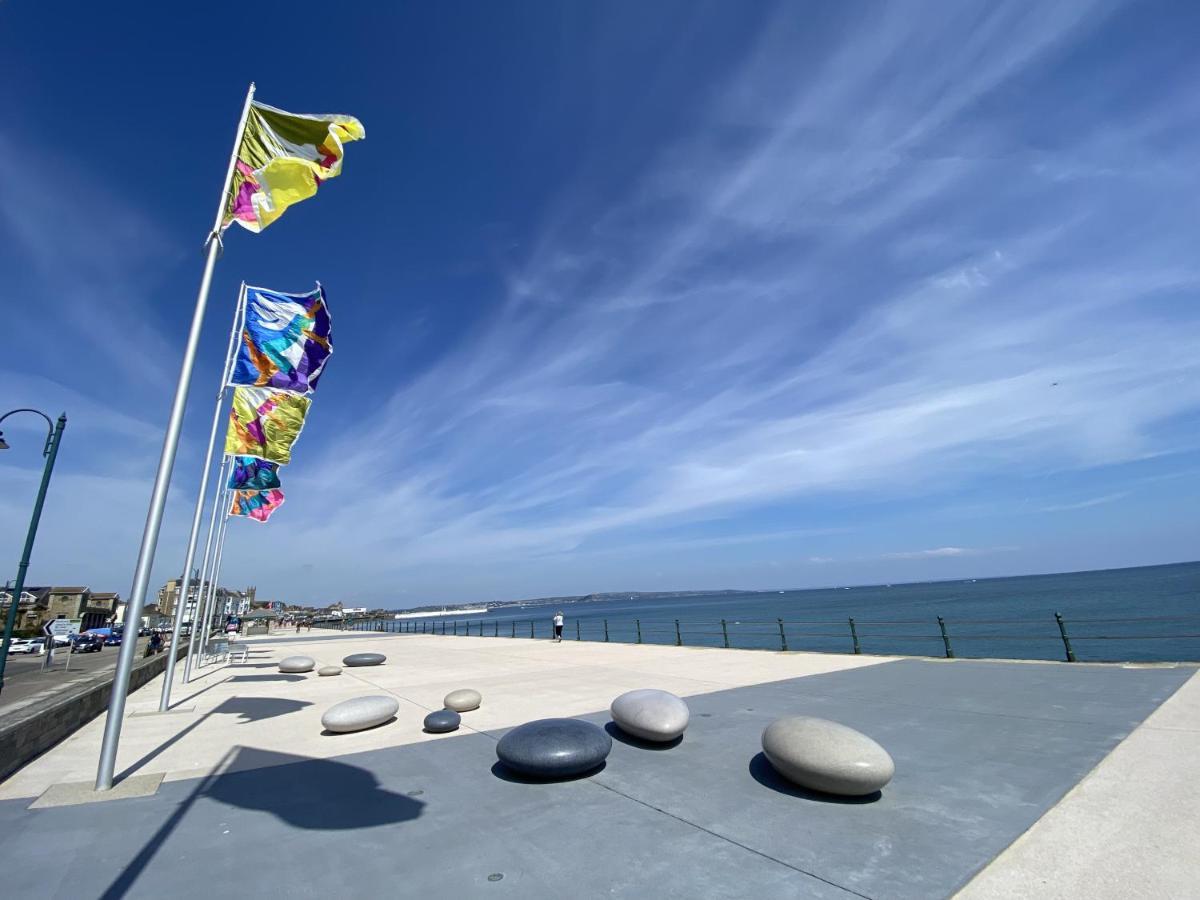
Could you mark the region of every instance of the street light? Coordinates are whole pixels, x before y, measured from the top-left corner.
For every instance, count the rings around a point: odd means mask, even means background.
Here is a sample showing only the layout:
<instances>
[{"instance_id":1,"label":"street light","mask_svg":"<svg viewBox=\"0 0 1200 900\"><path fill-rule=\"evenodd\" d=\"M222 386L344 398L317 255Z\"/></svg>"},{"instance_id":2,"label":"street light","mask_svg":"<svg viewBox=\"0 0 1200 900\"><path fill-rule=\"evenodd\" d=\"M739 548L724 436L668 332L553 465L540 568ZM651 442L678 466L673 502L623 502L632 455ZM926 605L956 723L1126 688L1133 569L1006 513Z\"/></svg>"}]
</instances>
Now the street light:
<instances>
[{"instance_id":1,"label":"street light","mask_svg":"<svg viewBox=\"0 0 1200 900\"><path fill-rule=\"evenodd\" d=\"M0 651L0 691L3 687L5 667L17 613L24 587L25 579L47 490L63 432L67 421L65 411L54 424L47 415L37 410L23 408L10 411L0 417L0 423L9 416L21 412L35 413L45 419L48 427L48 435L42 452L45 462L41 481L25 542L15 584L11 592ZM8 450L9 446L0 431L0 450Z\"/></svg>"}]
</instances>

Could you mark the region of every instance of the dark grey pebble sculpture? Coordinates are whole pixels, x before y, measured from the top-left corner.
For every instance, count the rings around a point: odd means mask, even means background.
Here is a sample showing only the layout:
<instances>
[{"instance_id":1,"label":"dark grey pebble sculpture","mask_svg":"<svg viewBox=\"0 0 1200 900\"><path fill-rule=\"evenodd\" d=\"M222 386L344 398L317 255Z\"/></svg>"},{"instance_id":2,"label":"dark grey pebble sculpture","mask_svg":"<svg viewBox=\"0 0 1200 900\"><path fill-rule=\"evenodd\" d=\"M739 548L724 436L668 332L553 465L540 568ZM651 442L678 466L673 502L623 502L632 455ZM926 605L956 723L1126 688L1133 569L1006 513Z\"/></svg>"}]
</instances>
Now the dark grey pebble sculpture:
<instances>
[{"instance_id":1,"label":"dark grey pebble sculpture","mask_svg":"<svg viewBox=\"0 0 1200 900\"><path fill-rule=\"evenodd\" d=\"M356 653L347 656L342 660L344 666L351 667L359 667L379 665L385 662L387 656L377 653Z\"/></svg>"},{"instance_id":2,"label":"dark grey pebble sculpture","mask_svg":"<svg viewBox=\"0 0 1200 900\"><path fill-rule=\"evenodd\" d=\"M327 731L343 733L358 731L379 725L391 719L396 713L400 704L395 697L376 695L355 698L341 702L327 710L320 721Z\"/></svg>"},{"instance_id":3,"label":"dark grey pebble sculpture","mask_svg":"<svg viewBox=\"0 0 1200 900\"><path fill-rule=\"evenodd\" d=\"M453 710L444 709L429 713L424 719L424 730L430 733L444 733L454 731L460 726L461 716Z\"/></svg>"},{"instance_id":4,"label":"dark grey pebble sculpture","mask_svg":"<svg viewBox=\"0 0 1200 900\"><path fill-rule=\"evenodd\" d=\"M612 747L612 739L605 731L595 725L581 720L568 718L551 718L529 722L511 730L501 738L496 747L497 756L504 765L521 774L542 778L564 778L584 773L599 766L608 756Z\"/></svg>"},{"instance_id":5,"label":"dark grey pebble sculpture","mask_svg":"<svg viewBox=\"0 0 1200 900\"><path fill-rule=\"evenodd\" d=\"M680 737L688 726L690 715L686 702L672 693L655 689L640 689L623 693L612 702L610 712L615 723L626 733L646 741L663 743L672 741Z\"/></svg>"},{"instance_id":6,"label":"dark grey pebble sculpture","mask_svg":"<svg viewBox=\"0 0 1200 900\"><path fill-rule=\"evenodd\" d=\"M803 787L832 794L851 796L864 796L878 791L890 781L895 771L894 761L884 748L869 737L843 724L819 718L798 716L778 719L765 729L762 736L763 752L774 768L785 778Z\"/></svg>"},{"instance_id":7,"label":"dark grey pebble sculpture","mask_svg":"<svg viewBox=\"0 0 1200 900\"><path fill-rule=\"evenodd\" d=\"M289 673L293 674L302 673L306 673L312 671L316 664L312 658L305 656L291 656L280 661L278 665L278 670L282 673Z\"/></svg>"}]
</instances>

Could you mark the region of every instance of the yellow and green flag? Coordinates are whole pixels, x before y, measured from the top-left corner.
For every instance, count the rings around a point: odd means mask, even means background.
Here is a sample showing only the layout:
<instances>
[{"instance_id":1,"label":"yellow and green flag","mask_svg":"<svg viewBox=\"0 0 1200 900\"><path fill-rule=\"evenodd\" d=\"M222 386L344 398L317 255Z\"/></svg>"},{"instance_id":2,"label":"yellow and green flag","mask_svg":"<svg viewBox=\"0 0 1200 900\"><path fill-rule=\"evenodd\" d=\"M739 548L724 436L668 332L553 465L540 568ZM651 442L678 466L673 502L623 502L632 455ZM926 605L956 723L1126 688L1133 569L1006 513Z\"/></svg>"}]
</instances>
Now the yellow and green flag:
<instances>
[{"instance_id":1,"label":"yellow and green flag","mask_svg":"<svg viewBox=\"0 0 1200 900\"><path fill-rule=\"evenodd\" d=\"M279 217L290 205L313 196L322 182L340 174L345 143L365 138L365 130L358 120L351 116L294 114L252 101L242 141L237 152L236 169L226 197L224 228L235 222L254 233L260 232Z\"/></svg>"},{"instance_id":2,"label":"yellow and green flag","mask_svg":"<svg viewBox=\"0 0 1200 900\"><path fill-rule=\"evenodd\" d=\"M309 397L280 390L238 386L234 391L224 451L227 455L250 456L284 465L289 463L292 446L302 430L311 401Z\"/></svg>"}]
</instances>

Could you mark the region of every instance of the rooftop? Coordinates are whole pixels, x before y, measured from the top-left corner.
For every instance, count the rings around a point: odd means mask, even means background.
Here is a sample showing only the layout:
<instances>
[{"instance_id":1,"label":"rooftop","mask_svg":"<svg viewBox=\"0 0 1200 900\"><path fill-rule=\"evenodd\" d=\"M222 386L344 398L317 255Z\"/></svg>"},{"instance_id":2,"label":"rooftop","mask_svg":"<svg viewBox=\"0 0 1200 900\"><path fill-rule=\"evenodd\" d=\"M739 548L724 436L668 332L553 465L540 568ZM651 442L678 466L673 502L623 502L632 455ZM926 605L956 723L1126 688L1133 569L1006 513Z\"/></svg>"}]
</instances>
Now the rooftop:
<instances>
[{"instance_id":1,"label":"rooftop","mask_svg":"<svg viewBox=\"0 0 1200 900\"><path fill-rule=\"evenodd\" d=\"M213 861L240 847L280 848L235 873L240 893L326 896L403 891L418 896L642 896L939 897L1187 895L1200 871L1193 850L1200 838L1200 683L1193 666L1134 666L911 659L634 645L312 631L250 640L247 663L209 668L178 692L174 711L158 715L156 681L131 696L117 765L122 780L107 801L58 806L90 795L103 721L98 719L0 785L0 863L15 895L71 895L79 871L105 896L157 896L166 871L183 897L210 895ZM552 784L524 782L496 765L495 743L510 727L537 718L574 715L606 726L611 699L637 687L659 687L686 697L693 719L681 743L664 751L647 749L615 735L606 766L588 777ZM842 801L797 789L780 780L759 753L762 728L778 716L807 713L843 722L877 739L896 760L896 777L873 802ZM323 734L319 717L337 701L367 694L391 694L402 704L397 719L367 732ZM363 649L387 653L388 664L327 677L280 674L278 659L301 652L326 665ZM426 735L421 719L459 686L479 689L485 701L454 734Z\"/></svg>"}]
</instances>

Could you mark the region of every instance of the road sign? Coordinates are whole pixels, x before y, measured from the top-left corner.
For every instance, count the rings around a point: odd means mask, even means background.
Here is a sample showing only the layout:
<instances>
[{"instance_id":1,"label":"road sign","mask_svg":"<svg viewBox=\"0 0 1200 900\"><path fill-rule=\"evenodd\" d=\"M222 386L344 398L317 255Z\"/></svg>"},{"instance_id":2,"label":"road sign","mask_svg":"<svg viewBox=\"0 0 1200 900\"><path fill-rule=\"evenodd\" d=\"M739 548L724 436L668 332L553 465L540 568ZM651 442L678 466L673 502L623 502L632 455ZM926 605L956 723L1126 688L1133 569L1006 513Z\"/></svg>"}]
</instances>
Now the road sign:
<instances>
[{"instance_id":1,"label":"road sign","mask_svg":"<svg viewBox=\"0 0 1200 900\"><path fill-rule=\"evenodd\" d=\"M44 633L48 636L66 636L72 633L75 629L74 623L70 620L64 618L52 620L44 626Z\"/></svg>"}]
</instances>

